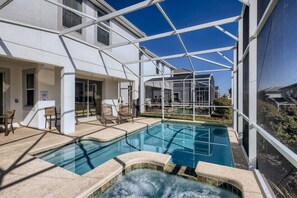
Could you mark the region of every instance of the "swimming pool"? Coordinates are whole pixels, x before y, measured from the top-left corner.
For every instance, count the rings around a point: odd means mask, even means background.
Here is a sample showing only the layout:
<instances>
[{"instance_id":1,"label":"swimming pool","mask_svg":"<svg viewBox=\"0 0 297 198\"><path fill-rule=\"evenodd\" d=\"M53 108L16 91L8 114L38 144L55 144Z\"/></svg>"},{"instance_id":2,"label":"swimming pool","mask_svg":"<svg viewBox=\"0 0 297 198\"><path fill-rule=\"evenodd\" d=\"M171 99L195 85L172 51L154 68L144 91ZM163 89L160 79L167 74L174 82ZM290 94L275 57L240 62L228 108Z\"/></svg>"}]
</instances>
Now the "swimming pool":
<instances>
[{"instance_id":1,"label":"swimming pool","mask_svg":"<svg viewBox=\"0 0 297 198\"><path fill-rule=\"evenodd\" d=\"M150 151L172 155L171 162L175 164L195 168L199 160L228 166L233 166L232 154L231 153L227 128L222 126L190 124L185 124L169 122L163 122L146 128L115 141L107 143L101 143L89 140L84 140L69 144L65 146L36 155L37 157L73 172L77 174L82 175L109 160L119 155L130 152L137 151Z\"/></svg>"},{"instance_id":2,"label":"swimming pool","mask_svg":"<svg viewBox=\"0 0 297 198\"><path fill-rule=\"evenodd\" d=\"M239 198L239 195L227 190L213 186L198 182L189 180L175 175L172 175L152 170L144 169L139 169L128 173L121 178L115 183L105 192L99 197L103 198L107 198L111 197L115 198L119 197L136 197L134 198L143 197L149 198L162 197L189 197L193 198L204 197L211 197L234 198Z\"/></svg>"}]
</instances>

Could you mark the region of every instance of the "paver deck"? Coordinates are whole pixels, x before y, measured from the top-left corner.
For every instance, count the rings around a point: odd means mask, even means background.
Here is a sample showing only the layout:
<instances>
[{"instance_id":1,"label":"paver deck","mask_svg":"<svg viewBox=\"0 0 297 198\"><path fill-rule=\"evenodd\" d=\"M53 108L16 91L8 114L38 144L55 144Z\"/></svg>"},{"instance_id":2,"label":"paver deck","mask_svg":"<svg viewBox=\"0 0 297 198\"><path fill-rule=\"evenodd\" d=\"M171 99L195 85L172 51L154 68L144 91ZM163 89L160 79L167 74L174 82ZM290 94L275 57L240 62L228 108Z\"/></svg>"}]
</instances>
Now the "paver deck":
<instances>
[{"instance_id":1,"label":"paver deck","mask_svg":"<svg viewBox=\"0 0 297 198\"><path fill-rule=\"evenodd\" d=\"M106 128L98 121L82 123L76 126L76 132L71 134L65 135L60 134L57 129L49 130L41 130L25 127L16 129L14 134L10 133L8 136L4 136L4 133L0 133L0 197L72 197L78 195L100 180L99 178L94 178L85 176L81 176L47 162L34 157L31 154L66 144L73 141L77 138L91 138L96 139L97 135L100 138L109 133L113 137L119 137L125 135L124 130L129 132L143 128L149 125L157 123L161 121L160 119L148 118L137 118L133 124L131 122L120 125L109 124ZM102 133L104 135L98 135Z\"/></svg>"},{"instance_id":2,"label":"paver deck","mask_svg":"<svg viewBox=\"0 0 297 198\"><path fill-rule=\"evenodd\" d=\"M60 146L71 142L78 138L81 139L95 139L101 141L109 141L145 127L152 125L161 121L161 119L151 118L137 118L134 123L125 123L120 125L110 124L106 127L102 125L99 121L94 121L82 123L76 126L76 132L71 134L65 135L60 134L57 129L49 130L45 129L41 130L24 127L15 130L15 133L4 137L4 133L0 133L0 197L75 197L95 186L102 184L111 176L106 174L113 170L107 169L104 171L104 166L110 167L117 167L116 172L122 170L121 165L113 159L100 166L81 176L74 173L32 156L32 154ZM165 165L168 161L168 156L156 153L144 152L146 154L135 152L133 154L122 157L129 164L133 163L134 158L138 163L145 162L159 163ZM232 130L229 130L230 142L234 144L234 150L236 146L237 142L236 137L232 136Z\"/></svg>"}]
</instances>

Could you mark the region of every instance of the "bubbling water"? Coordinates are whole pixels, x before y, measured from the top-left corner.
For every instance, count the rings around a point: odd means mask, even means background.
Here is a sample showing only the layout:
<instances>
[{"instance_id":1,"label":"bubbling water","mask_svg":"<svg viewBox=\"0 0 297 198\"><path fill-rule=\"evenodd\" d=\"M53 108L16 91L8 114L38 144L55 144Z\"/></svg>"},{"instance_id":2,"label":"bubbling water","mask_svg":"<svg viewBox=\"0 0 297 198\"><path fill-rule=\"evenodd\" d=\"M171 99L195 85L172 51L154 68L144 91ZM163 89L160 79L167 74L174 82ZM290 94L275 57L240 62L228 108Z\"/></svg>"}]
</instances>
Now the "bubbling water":
<instances>
[{"instance_id":1,"label":"bubbling water","mask_svg":"<svg viewBox=\"0 0 297 198\"><path fill-rule=\"evenodd\" d=\"M104 193L99 197L108 198L112 197L115 198L119 197L123 198L127 197L132 198L173 198L198 198L219 197L238 198L239 196L228 191L223 189L217 188L212 186L189 180L173 175L168 174L156 171L144 169L138 169L140 170L135 170L127 174L121 178L111 187Z\"/></svg>"}]
</instances>

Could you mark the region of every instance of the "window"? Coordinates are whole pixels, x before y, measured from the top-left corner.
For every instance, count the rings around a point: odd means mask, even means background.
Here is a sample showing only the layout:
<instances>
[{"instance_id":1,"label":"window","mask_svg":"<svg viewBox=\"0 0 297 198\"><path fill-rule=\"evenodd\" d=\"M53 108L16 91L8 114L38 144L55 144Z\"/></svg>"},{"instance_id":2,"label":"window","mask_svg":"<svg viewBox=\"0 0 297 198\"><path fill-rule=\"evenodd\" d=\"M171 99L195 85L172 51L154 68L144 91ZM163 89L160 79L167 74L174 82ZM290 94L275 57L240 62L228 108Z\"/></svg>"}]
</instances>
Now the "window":
<instances>
[{"instance_id":1,"label":"window","mask_svg":"<svg viewBox=\"0 0 297 198\"><path fill-rule=\"evenodd\" d=\"M258 93L257 98L257 124L263 128L274 137L287 147L293 151L291 152L297 153L297 138L296 134L297 128L297 107L294 92L297 86L296 82L297 60L296 54L297 44L297 28L296 23L297 11L297 1L287 0L278 1L278 2L259 35L257 43L257 54L258 58L257 69L257 89ZM269 182L277 197L297 197L297 188L296 184L297 172L296 168L264 138L258 133L257 140L257 167ZM266 6L263 6L262 12Z\"/></svg>"},{"instance_id":2,"label":"window","mask_svg":"<svg viewBox=\"0 0 297 198\"><path fill-rule=\"evenodd\" d=\"M75 112L77 117L85 117L97 115L101 115L102 94L102 82L98 81L94 81L85 79L76 78L75 81Z\"/></svg>"},{"instance_id":3,"label":"window","mask_svg":"<svg viewBox=\"0 0 297 198\"><path fill-rule=\"evenodd\" d=\"M110 44L109 39L110 41L110 30L102 25L98 24L97 29L97 40L100 44L101 43L105 45L109 45ZM99 10L97 12L97 16L100 17L105 15L105 13L103 11ZM110 22L109 20L107 21L102 22L108 26L110 26Z\"/></svg>"},{"instance_id":4,"label":"window","mask_svg":"<svg viewBox=\"0 0 297 198\"><path fill-rule=\"evenodd\" d=\"M179 93L177 92L175 93L174 94L174 102L179 102L180 101L179 97Z\"/></svg>"},{"instance_id":5,"label":"window","mask_svg":"<svg viewBox=\"0 0 297 198\"><path fill-rule=\"evenodd\" d=\"M34 70L25 70L23 75L24 77L24 90L25 88L24 96L25 94L24 99L25 99L24 104L26 106L34 106L35 92L35 77Z\"/></svg>"},{"instance_id":6,"label":"window","mask_svg":"<svg viewBox=\"0 0 297 198\"><path fill-rule=\"evenodd\" d=\"M257 18L258 23L259 23L264 13L267 8L268 4L269 4L270 0L258 0L257 3L257 13L258 17L257 15L258 19Z\"/></svg>"},{"instance_id":7,"label":"window","mask_svg":"<svg viewBox=\"0 0 297 198\"><path fill-rule=\"evenodd\" d=\"M157 61L156 65L159 67L156 67L156 74L160 74L160 70L158 69L161 69L161 65L159 61Z\"/></svg>"},{"instance_id":8,"label":"window","mask_svg":"<svg viewBox=\"0 0 297 198\"><path fill-rule=\"evenodd\" d=\"M245 8L243 19L243 52L245 51L249 43L249 8L247 5Z\"/></svg>"},{"instance_id":9,"label":"window","mask_svg":"<svg viewBox=\"0 0 297 198\"><path fill-rule=\"evenodd\" d=\"M63 23L62 21L63 26L67 27L68 28L78 25L82 23L82 17L68 10L64 9L63 10ZM77 11L82 11L82 0L63 0L63 4L74 9L79 10ZM81 34L82 33L82 29L75 31Z\"/></svg>"}]
</instances>

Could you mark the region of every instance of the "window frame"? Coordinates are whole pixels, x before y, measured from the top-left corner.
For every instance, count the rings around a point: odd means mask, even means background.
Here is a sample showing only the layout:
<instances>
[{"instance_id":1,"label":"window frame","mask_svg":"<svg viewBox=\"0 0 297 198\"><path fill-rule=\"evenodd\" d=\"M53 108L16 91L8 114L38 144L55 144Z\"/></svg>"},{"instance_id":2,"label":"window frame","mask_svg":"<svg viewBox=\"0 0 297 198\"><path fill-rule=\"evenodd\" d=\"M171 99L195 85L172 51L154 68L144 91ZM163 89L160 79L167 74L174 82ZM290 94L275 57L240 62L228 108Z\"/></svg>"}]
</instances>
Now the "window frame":
<instances>
[{"instance_id":1,"label":"window frame","mask_svg":"<svg viewBox=\"0 0 297 198\"><path fill-rule=\"evenodd\" d=\"M112 34L111 30L104 27L99 24L97 24L95 30L95 39L96 43L99 43L97 44L107 46L111 45L111 32ZM99 33L99 31L104 31L108 33L108 43L104 43L100 41L99 41L98 37ZM96 6L95 9L96 14L97 18L98 18L107 14L107 13L103 11L103 10ZM108 20L103 22L104 23L110 27L111 27L111 20ZM101 26L103 28L101 28L97 26ZM101 13L101 15L98 14Z\"/></svg>"},{"instance_id":2,"label":"window frame","mask_svg":"<svg viewBox=\"0 0 297 198\"><path fill-rule=\"evenodd\" d=\"M36 97L37 84L36 75L35 69L27 69L23 70L23 102L23 107L25 108L34 107L35 103L37 102ZM33 88L28 88L28 78L27 78L29 74L33 74ZM28 106L28 91L33 91L33 102L32 106L30 103Z\"/></svg>"},{"instance_id":3,"label":"window frame","mask_svg":"<svg viewBox=\"0 0 297 198\"><path fill-rule=\"evenodd\" d=\"M83 17L78 15L79 14L77 14L66 9L62 8L61 15L61 25L65 30L65 28L67 29L73 27L77 25L80 25L78 24L74 25L70 27L65 26L64 21L64 12L68 12L80 18L81 19L81 23L80 24L84 23L83 22ZM73 32L79 35L83 35L83 29L79 29ZM78 10L76 9L78 11L83 12L84 8L83 9L84 4L83 2L85 1L81 0L81 10ZM61 0L61 3L66 6L68 6L68 5L65 4L65 0ZM73 8L69 6L70 7L70 8L75 9L75 8Z\"/></svg>"}]
</instances>

